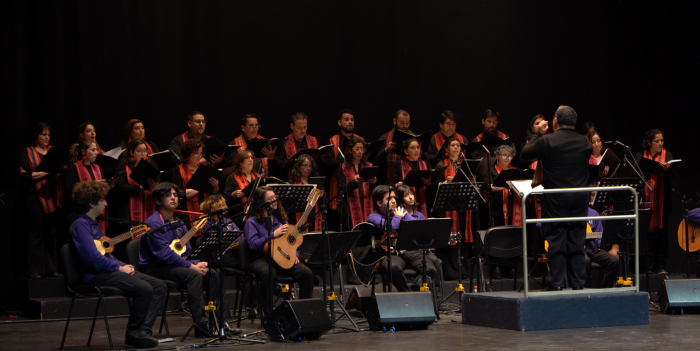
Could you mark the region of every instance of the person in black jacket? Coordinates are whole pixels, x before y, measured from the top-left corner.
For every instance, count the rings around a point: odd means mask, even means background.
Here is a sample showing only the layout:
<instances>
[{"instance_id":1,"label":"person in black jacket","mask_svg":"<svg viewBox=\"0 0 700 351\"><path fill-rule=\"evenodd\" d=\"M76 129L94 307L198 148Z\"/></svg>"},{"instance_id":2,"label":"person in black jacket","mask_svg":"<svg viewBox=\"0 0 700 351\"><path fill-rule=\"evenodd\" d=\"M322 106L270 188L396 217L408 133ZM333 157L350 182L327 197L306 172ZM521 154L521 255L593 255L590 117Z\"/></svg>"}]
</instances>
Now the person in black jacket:
<instances>
[{"instance_id":1,"label":"person in black jacket","mask_svg":"<svg viewBox=\"0 0 700 351\"><path fill-rule=\"evenodd\" d=\"M579 135L575 129L577 114L573 108L562 105L557 109L553 122L554 134L544 135L549 128L546 120L539 124L538 131L524 148L522 154L523 160L532 161L539 159L542 164L543 173L542 184L545 189L586 187L588 183L588 160L592 151L592 146L585 136ZM583 289L585 282L585 254L583 250L585 239L585 222L558 222L544 224L544 232L549 243L549 261L551 265L552 275L549 290L560 290L564 287L567 274L573 289ZM588 194L584 192L575 193L547 194L543 198L543 218L587 217Z\"/></svg>"}]
</instances>

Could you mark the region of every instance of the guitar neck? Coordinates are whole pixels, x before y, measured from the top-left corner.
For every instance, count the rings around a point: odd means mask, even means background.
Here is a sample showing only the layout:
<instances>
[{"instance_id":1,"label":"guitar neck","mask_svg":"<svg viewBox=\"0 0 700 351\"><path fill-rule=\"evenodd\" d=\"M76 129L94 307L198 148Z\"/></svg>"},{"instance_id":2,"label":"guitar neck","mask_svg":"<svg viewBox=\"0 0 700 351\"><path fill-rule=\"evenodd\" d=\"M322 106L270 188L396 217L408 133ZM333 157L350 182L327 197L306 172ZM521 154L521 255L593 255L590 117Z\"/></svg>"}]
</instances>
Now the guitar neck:
<instances>
[{"instance_id":1,"label":"guitar neck","mask_svg":"<svg viewBox=\"0 0 700 351\"><path fill-rule=\"evenodd\" d=\"M298 221L295 227L294 226L294 231L289 235L295 236L298 234L299 228L305 225L307 219L311 211L315 206L316 202L318 198L318 193L314 193L311 198L311 200L307 206L306 210L305 211ZM318 189L313 191L318 192Z\"/></svg>"},{"instance_id":2,"label":"guitar neck","mask_svg":"<svg viewBox=\"0 0 700 351\"><path fill-rule=\"evenodd\" d=\"M595 239L602 238L602 232L587 232L586 235L586 239Z\"/></svg>"},{"instance_id":3,"label":"guitar neck","mask_svg":"<svg viewBox=\"0 0 700 351\"><path fill-rule=\"evenodd\" d=\"M127 232L126 232L108 240L109 245L113 247L115 245L131 238L133 234L131 230Z\"/></svg>"},{"instance_id":4,"label":"guitar neck","mask_svg":"<svg viewBox=\"0 0 700 351\"><path fill-rule=\"evenodd\" d=\"M189 240L193 237L196 232L200 230L206 220L206 217L193 224L192 228L180 239L180 244L183 246L187 244Z\"/></svg>"}]
</instances>

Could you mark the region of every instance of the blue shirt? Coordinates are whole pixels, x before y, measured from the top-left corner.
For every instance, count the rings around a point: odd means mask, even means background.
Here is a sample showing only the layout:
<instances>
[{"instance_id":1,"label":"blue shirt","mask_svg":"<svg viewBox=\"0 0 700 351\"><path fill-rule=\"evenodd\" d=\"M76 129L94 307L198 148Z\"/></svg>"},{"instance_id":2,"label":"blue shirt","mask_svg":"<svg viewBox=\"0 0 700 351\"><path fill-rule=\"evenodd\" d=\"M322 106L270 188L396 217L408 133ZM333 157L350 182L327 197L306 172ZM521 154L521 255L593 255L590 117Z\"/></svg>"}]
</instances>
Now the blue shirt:
<instances>
[{"instance_id":1,"label":"blue shirt","mask_svg":"<svg viewBox=\"0 0 700 351\"><path fill-rule=\"evenodd\" d=\"M181 256L174 252L169 246L173 240L182 238L188 231L186 227L177 221L163 231L142 237L140 245L139 260L139 264L141 269L149 268L154 262L158 261L165 265L171 265L183 267L189 267L193 264L197 264L201 261L195 260L186 260ZM155 211L145 222L151 229L155 229L165 224L172 223L167 219L163 218L159 211ZM183 256L186 257L190 255L192 251L189 241L186 245L186 250Z\"/></svg>"},{"instance_id":2,"label":"blue shirt","mask_svg":"<svg viewBox=\"0 0 700 351\"><path fill-rule=\"evenodd\" d=\"M265 226L265 220L261 223L256 220L255 217L250 217L247 221L244 227L244 231L248 244L250 250L251 260L254 260L263 256L263 250L265 245L268 241L268 231ZM287 222L281 223L276 216L273 216L272 230L271 232L274 237L274 231ZM289 230L294 230L290 225ZM298 258L298 251L297 256Z\"/></svg>"},{"instance_id":3,"label":"blue shirt","mask_svg":"<svg viewBox=\"0 0 700 351\"><path fill-rule=\"evenodd\" d=\"M71 237L68 243L74 258L74 265L82 283L87 285L98 273L118 271L121 266L125 266L126 264L117 259L110 253L103 255L99 252L94 241L99 239L104 236L99 223L85 214L81 214L73 223L70 229Z\"/></svg>"}]
</instances>

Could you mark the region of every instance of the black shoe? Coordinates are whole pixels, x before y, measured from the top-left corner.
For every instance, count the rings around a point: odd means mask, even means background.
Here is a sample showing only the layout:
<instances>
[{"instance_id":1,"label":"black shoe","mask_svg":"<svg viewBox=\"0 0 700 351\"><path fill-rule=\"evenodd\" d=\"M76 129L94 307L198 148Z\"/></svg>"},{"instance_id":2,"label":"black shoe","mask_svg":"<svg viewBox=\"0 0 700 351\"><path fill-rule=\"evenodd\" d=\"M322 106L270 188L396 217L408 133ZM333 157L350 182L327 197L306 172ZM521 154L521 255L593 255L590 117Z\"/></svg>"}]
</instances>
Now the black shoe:
<instances>
[{"instance_id":1,"label":"black shoe","mask_svg":"<svg viewBox=\"0 0 700 351\"><path fill-rule=\"evenodd\" d=\"M140 331L137 333L130 333L126 335L125 342L127 345L139 348L153 348L157 347L159 343L158 340L149 335L146 332Z\"/></svg>"},{"instance_id":2,"label":"black shoe","mask_svg":"<svg viewBox=\"0 0 700 351\"><path fill-rule=\"evenodd\" d=\"M58 272L55 272L53 273L49 276L56 277L63 277L63 275L62 274Z\"/></svg>"},{"instance_id":3,"label":"black shoe","mask_svg":"<svg viewBox=\"0 0 700 351\"><path fill-rule=\"evenodd\" d=\"M573 287L572 290L584 290L584 287Z\"/></svg>"},{"instance_id":4,"label":"black shoe","mask_svg":"<svg viewBox=\"0 0 700 351\"><path fill-rule=\"evenodd\" d=\"M562 288L561 287L557 287L551 286L546 290L549 291L562 291Z\"/></svg>"},{"instance_id":5,"label":"black shoe","mask_svg":"<svg viewBox=\"0 0 700 351\"><path fill-rule=\"evenodd\" d=\"M661 274L664 275L668 274L668 272L662 264L658 269L657 274Z\"/></svg>"},{"instance_id":6,"label":"black shoe","mask_svg":"<svg viewBox=\"0 0 700 351\"><path fill-rule=\"evenodd\" d=\"M235 329L231 328L228 322L224 322L223 325L224 330L227 335L229 336L233 336L237 335L241 333L241 330L239 329Z\"/></svg>"},{"instance_id":7,"label":"black shoe","mask_svg":"<svg viewBox=\"0 0 700 351\"><path fill-rule=\"evenodd\" d=\"M30 274L28 277L32 279L41 279L42 277L41 275L37 273L32 273L34 274Z\"/></svg>"}]
</instances>

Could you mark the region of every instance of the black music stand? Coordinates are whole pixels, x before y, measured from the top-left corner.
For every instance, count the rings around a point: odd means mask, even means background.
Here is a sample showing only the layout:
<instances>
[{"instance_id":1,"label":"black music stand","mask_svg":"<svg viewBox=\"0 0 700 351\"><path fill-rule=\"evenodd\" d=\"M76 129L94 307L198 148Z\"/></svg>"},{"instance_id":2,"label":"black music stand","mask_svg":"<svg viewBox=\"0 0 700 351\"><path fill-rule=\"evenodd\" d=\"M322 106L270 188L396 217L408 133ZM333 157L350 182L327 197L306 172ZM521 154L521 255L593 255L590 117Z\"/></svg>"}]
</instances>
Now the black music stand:
<instances>
[{"instance_id":1,"label":"black music stand","mask_svg":"<svg viewBox=\"0 0 700 351\"><path fill-rule=\"evenodd\" d=\"M322 245L317 245L306 261L310 265L323 265L324 267L329 263L332 271L338 271L342 265L342 260L346 257L363 232L359 231L325 233L329 250L323 245L323 233L311 234L315 236L321 236L317 242ZM344 315L346 315L356 329L357 325L344 307L344 302L338 304ZM344 291L344 283L341 276L340 283L341 292ZM332 316L334 325L342 316L335 320L334 310ZM329 284L334 285L334 281L332 279ZM330 250L330 258L327 257ZM331 272L331 277L335 275Z\"/></svg>"},{"instance_id":2,"label":"black music stand","mask_svg":"<svg viewBox=\"0 0 700 351\"><path fill-rule=\"evenodd\" d=\"M308 198L311 192L315 189L315 185L309 184L298 184L294 185L286 184L271 184L267 186L272 188L277 196L280 200L286 212L296 213L297 212L304 212L308 203Z\"/></svg>"},{"instance_id":3,"label":"black music stand","mask_svg":"<svg viewBox=\"0 0 700 351\"><path fill-rule=\"evenodd\" d=\"M634 230L634 222L631 218L626 220L610 220L606 221L600 245L625 244L625 251L621 251L620 256L622 257L623 273L623 277L625 280L630 276L629 269L629 254L630 256L629 246L634 240L635 235ZM640 209L638 215L638 224L639 242L644 244L644 248L645 260L647 273L646 278L647 287L649 287L649 277L647 229L652 219L653 210L649 209ZM614 211L609 215L630 215L634 214L634 210L626 210L622 211ZM605 216L601 216L601 220L605 220Z\"/></svg>"},{"instance_id":4,"label":"black music stand","mask_svg":"<svg viewBox=\"0 0 700 351\"><path fill-rule=\"evenodd\" d=\"M427 281L427 269L426 252L431 248L445 248L448 246L452 224L452 218L432 218L432 219L401 221L396 247L397 251L422 249L422 277L423 285L420 291L430 290ZM436 316L440 320L436 296L436 292L432 291L433 303Z\"/></svg>"},{"instance_id":5,"label":"black music stand","mask_svg":"<svg viewBox=\"0 0 700 351\"><path fill-rule=\"evenodd\" d=\"M610 192L605 190L604 187L621 186L629 186L634 188L638 194L644 194L643 189L644 185L643 181L637 178L606 178L601 180L598 186L600 189L596 191L593 203L593 207L599 207L607 205L612 205L618 207L618 209L626 209L633 208L634 206L632 194L626 191L614 191Z\"/></svg>"},{"instance_id":6,"label":"black music stand","mask_svg":"<svg viewBox=\"0 0 700 351\"><path fill-rule=\"evenodd\" d=\"M223 233L221 242L218 235L212 235L202 241L202 242L187 259L192 260L208 261L209 270L213 269L213 263L219 261L224 254L221 250L221 245L227 248L244 233L241 231L228 231ZM208 332L209 335L214 335L213 330L218 329L223 330L223 322L220 318L225 318L223 311L223 301L225 295L220 294L220 300L218 306L220 310L219 320L217 327L214 326L215 313L213 309L207 309L209 312L209 330L204 332ZM194 322L187 331L180 341L183 342L189 334L195 327L200 328ZM213 275L209 273L208 278L210 282L210 289L212 286ZM220 284L223 284L223 270L220 273ZM213 339L212 341L219 341L219 339ZM214 301L209 301L210 305ZM223 333L225 340L225 333Z\"/></svg>"},{"instance_id":7,"label":"black music stand","mask_svg":"<svg viewBox=\"0 0 700 351\"><path fill-rule=\"evenodd\" d=\"M475 183L475 185L468 183L439 183L432 212L445 211L456 211L460 214L464 214L468 210L476 210L478 213L479 203L479 188L482 183ZM458 256L458 272L459 276L458 285L455 290L440 302L440 304L444 303L457 291L461 302L461 295L464 291L462 277L462 257L461 253L462 235L458 216L457 220L458 240L457 244ZM475 247L476 256L480 274L479 278L477 278L477 284L481 287L483 272L480 257L479 248Z\"/></svg>"}]
</instances>

